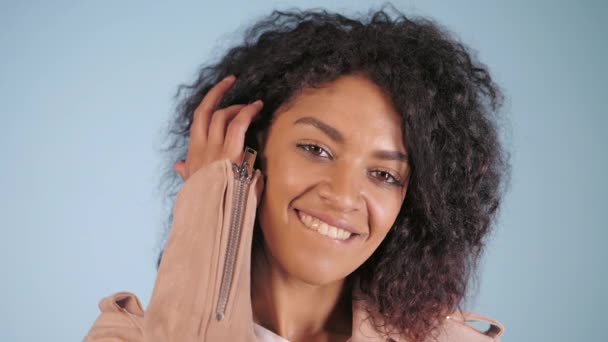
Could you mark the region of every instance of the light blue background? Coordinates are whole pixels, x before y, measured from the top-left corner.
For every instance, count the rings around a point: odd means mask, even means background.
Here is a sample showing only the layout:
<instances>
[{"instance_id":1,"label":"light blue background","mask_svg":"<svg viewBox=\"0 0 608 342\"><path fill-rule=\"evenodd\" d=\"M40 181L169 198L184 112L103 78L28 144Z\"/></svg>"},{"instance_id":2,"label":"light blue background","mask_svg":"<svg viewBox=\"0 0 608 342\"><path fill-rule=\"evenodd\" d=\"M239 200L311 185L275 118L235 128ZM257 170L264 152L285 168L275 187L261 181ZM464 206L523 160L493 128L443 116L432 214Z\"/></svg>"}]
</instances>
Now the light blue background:
<instances>
[{"instance_id":1,"label":"light blue background","mask_svg":"<svg viewBox=\"0 0 608 342\"><path fill-rule=\"evenodd\" d=\"M192 80L199 65L212 56L219 56L251 20L276 8L321 6L335 10L366 10L374 1L184 1L160 4L149 1L1 1L0 5L0 146L3 166L0 172L0 210L2 225L0 256L0 341L80 341L98 314L97 303L101 297L120 290L134 291L147 303L155 277L155 264L165 218L159 181L164 166L160 151L166 125L174 107L172 96L178 84ZM507 146L512 152L512 182L498 226L487 252L479 284L480 291L468 307L500 319L508 328L503 341L608 341L603 311L608 305L606 233L608 144L607 99L607 6L601 1L502 1L478 1L395 1L397 6L408 13L429 15L448 27L475 49L503 87L507 98L505 109Z\"/></svg>"}]
</instances>

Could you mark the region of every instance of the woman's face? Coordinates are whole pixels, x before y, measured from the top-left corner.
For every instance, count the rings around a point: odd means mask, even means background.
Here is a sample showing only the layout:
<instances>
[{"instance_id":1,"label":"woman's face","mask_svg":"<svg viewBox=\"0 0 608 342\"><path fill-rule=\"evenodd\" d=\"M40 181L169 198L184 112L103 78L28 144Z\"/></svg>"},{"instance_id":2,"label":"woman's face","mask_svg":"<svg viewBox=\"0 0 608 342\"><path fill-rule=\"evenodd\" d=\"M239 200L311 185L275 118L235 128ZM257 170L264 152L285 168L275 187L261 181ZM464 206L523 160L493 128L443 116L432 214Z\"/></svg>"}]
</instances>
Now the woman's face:
<instances>
[{"instance_id":1,"label":"woman's face","mask_svg":"<svg viewBox=\"0 0 608 342\"><path fill-rule=\"evenodd\" d=\"M264 150L266 182L264 195L259 210L259 217L269 258L284 272L311 284L326 284L343 279L361 265L375 250L385 237L395 220L405 197L409 178L409 170L401 128L401 119L387 95L376 85L363 76L349 74L316 89L308 89L299 94L289 105L278 110L269 132Z\"/></svg>"}]
</instances>

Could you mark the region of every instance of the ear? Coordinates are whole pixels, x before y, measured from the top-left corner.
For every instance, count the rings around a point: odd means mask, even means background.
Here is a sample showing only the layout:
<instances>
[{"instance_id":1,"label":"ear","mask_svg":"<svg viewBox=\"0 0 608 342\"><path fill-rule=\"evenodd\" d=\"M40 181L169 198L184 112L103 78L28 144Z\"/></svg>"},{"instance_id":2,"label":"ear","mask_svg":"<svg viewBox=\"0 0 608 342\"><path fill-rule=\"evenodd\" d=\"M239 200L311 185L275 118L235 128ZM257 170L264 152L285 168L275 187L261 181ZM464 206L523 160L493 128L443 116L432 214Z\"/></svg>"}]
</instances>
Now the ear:
<instances>
[{"instance_id":1,"label":"ear","mask_svg":"<svg viewBox=\"0 0 608 342\"><path fill-rule=\"evenodd\" d=\"M264 138L265 134L260 130L258 130L255 134L254 138L255 140L255 147L254 147L257 151L258 152L256 160L256 168L260 169L260 170L264 171L264 162L263 158L265 143Z\"/></svg>"},{"instance_id":2,"label":"ear","mask_svg":"<svg viewBox=\"0 0 608 342\"><path fill-rule=\"evenodd\" d=\"M258 207L260 203L261 202L264 189L265 181L265 175L259 170L255 170L256 174L255 176L257 179L255 186L255 191L257 199Z\"/></svg>"}]
</instances>

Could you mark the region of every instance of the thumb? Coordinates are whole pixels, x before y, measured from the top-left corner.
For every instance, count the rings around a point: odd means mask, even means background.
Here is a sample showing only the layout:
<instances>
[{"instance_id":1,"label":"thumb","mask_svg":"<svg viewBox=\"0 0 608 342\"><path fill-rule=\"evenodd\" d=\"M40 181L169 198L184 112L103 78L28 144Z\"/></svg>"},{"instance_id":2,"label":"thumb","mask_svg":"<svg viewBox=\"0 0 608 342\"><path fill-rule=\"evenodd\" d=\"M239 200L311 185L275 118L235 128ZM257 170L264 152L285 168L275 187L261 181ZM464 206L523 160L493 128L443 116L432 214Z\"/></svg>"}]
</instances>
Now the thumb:
<instances>
[{"instance_id":1,"label":"thumb","mask_svg":"<svg viewBox=\"0 0 608 342\"><path fill-rule=\"evenodd\" d=\"M185 171L186 170L185 161L179 161L174 164L174 169L181 177L184 181L186 180Z\"/></svg>"}]
</instances>

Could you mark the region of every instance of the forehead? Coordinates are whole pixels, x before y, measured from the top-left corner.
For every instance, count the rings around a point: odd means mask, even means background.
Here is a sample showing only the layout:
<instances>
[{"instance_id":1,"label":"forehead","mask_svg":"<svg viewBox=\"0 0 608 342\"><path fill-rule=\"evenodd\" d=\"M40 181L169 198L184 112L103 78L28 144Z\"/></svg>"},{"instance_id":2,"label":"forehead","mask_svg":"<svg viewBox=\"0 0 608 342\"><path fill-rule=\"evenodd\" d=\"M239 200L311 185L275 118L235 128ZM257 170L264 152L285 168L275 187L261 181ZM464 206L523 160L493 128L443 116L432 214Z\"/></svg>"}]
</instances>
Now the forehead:
<instances>
[{"instance_id":1,"label":"forehead","mask_svg":"<svg viewBox=\"0 0 608 342\"><path fill-rule=\"evenodd\" d=\"M402 119L395 108L389 95L377 85L364 76L360 75L347 75L317 87L304 89L290 101L288 105L278 111L275 123L286 128L291 125L300 118L309 116L317 118L330 125L347 136L361 137L365 136L372 137L376 140L387 140L395 144L402 144Z\"/></svg>"}]
</instances>

